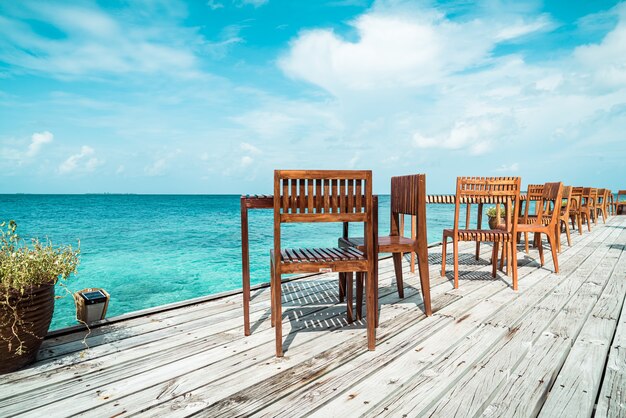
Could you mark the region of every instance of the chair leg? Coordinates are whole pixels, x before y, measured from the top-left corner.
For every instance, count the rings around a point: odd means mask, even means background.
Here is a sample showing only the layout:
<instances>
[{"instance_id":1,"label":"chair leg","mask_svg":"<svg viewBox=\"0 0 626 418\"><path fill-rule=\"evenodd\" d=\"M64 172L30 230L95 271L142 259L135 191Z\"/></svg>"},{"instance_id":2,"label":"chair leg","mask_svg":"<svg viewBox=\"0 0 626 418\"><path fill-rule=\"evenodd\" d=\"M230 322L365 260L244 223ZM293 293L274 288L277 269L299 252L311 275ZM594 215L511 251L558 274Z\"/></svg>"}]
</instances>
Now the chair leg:
<instances>
[{"instance_id":1,"label":"chair leg","mask_svg":"<svg viewBox=\"0 0 626 418\"><path fill-rule=\"evenodd\" d=\"M276 350L276 357L283 357L282 334L282 318L281 295L281 280L280 275L275 273L273 278L274 282L274 299L273 303L274 307L275 328Z\"/></svg>"},{"instance_id":2,"label":"chair leg","mask_svg":"<svg viewBox=\"0 0 626 418\"><path fill-rule=\"evenodd\" d=\"M356 317L359 321L362 319L362 310L364 283L364 273L360 272L356 272Z\"/></svg>"},{"instance_id":3,"label":"chair leg","mask_svg":"<svg viewBox=\"0 0 626 418\"><path fill-rule=\"evenodd\" d=\"M458 259L458 241L455 236L455 238L453 238L453 247L454 269L454 289L458 288L459 282L459 277L458 279L459 274Z\"/></svg>"},{"instance_id":4,"label":"chair leg","mask_svg":"<svg viewBox=\"0 0 626 418\"><path fill-rule=\"evenodd\" d=\"M548 233L549 234L546 234L548 241L550 245L552 254L555 273L559 273L558 265L558 261L556 245L555 246L556 239L555 237Z\"/></svg>"},{"instance_id":5,"label":"chair leg","mask_svg":"<svg viewBox=\"0 0 626 418\"><path fill-rule=\"evenodd\" d=\"M527 232L526 232L524 233L525 245L525 251L528 255L529 251L528 234Z\"/></svg>"},{"instance_id":6,"label":"chair leg","mask_svg":"<svg viewBox=\"0 0 626 418\"><path fill-rule=\"evenodd\" d=\"M557 251L560 253L561 251L561 242L560 238L561 232L561 220L559 219L556 224L555 229L555 234Z\"/></svg>"},{"instance_id":7,"label":"chair leg","mask_svg":"<svg viewBox=\"0 0 626 418\"><path fill-rule=\"evenodd\" d=\"M447 246L447 238L444 238L442 242L442 262L441 277L445 277L446 273L445 274L446 266ZM419 254L418 257L419 259Z\"/></svg>"},{"instance_id":8,"label":"chair leg","mask_svg":"<svg viewBox=\"0 0 626 418\"><path fill-rule=\"evenodd\" d=\"M507 256L506 271L506 275L509 276L511 275L512 267L511 269L512 263L511 265L512 261L513 254L511 248L513 248L509 245L510 246L505 245L504 247L506 247L507 251Z\"/></svg>"},{"instance_id":9,"label":"chair leg","mask_svg":"<svg viewBox=\"0 0 626 418\"><path fill-rule=\"evenodd\" d=\"M354 321L353 302L353 278L354 274L351 272L345 274L346 279L345 286L346 284L345 290L347 314L347 319L348 323L352 323Z\"/></svg>"},{"instance_id":10,"label":"chair leg","mask_svg":"<svg viewBox=\"0 0 626 418\"><path fill-rule=\"evenodd\" d=\"M544 264L544 258L543 249L543 245L540 243L538 247L540 259L540 264L543 268ZM539 235L540 237L540 234Z\"/></svg>"},{"instance_id":11,"label":"chair leg","mask_svg":"<svg viewBox=\"0 0 626 418\"><path fill-rule=\"evenodd\" d=\"M397 287L398 294L400 298L404 298L403 284L402 261L402 253L392 253L393 260Z\"/></svg>"},{"instance_id":12,"label":"chair leg","mask_svg":"<svg viewBox=\"0 0 626 418\"><path fill-rule=\"evenodd\" d=\"M493 242L492 257L492 277L496 278L497 274L497 268L498 254L499 244L498 240Z\"/></svg>"},{"instance_id":13,"label":"chair leg","mask_svg":"<svg viewBox=\"0 0 626 418\"><path fill-rule=\"evenodd\" d=\"M511 250L511 256L512 274L513 290L516 291L518 290L518 271L517 260L516 247L516 243L517 242L513 241L509 243Z\"/></svg>"},{"instance_id":14,"label":"chair leg","mask_svg":"<svg viewBox=\"0 0 626 418\"><path fill-rule=\"evenodd\" d=\"M507 248L506 250L507 244L503 242L503 246L500 259L500 264L499 269L504 272L504 263L506 259ZM498 247L499 249L499 246Z\"/></svg>"},{"instance_id":15,"label":"chair leg","mask_svg":"<svg viewBox=\"0 0 626 418\"><path fill-rule=\"evenodd\" d=\"M346 282L346 273L341 273L340 271L339 275L339 279L338 283L339 287L339 301L340 303L344 301Z\"/></svg>"},{"instance_id":16,"label":"chair leg","mask_svg":"<svg viewBox=\"0 0 626 418\"><path fill-rule=\"evenodd\" d=\"M375 290L377 286L376 272L372 262L372 266L368 269L366 285L367 289L366 293L367 309L366 307L367 325L367 332L368 350L373 351L375 350L376 340L376 327L378 311L377 307L378 303Z\"/></svg>"},{"instance_id":17,"label":"chair leg","mask_svg":"<svg viewBox=\"0 0 626 418\"><path fill-rule=\"evenodd\" d=\"M432 314L431 298L430 293L429 268L428 261L428 251L426 243L418 243L417 252L417 260L420 278L421 287L425 310L426 316L431 316Z\"/></svg>"},{"instance_id":18,"label":"chair leg","mask_svg":"<svg viewBox=\"0 0 626 418\"><path fill-rule=\"evenodd\" d=\"M567 239L568 246L571 247L571 238L569 225L566 221L565 223L565 231Z\"/></svg>"},{"instance_id":19,"label":"chair leg","mask_svg":"<svg viewBox=\"0 0 626 418\"><path fill-rule=\"evenodd\" d=\"M582 223L583 213L581 212L577 215L578 225L579 234L582 235Z\"/></svg>"}]
</instances>

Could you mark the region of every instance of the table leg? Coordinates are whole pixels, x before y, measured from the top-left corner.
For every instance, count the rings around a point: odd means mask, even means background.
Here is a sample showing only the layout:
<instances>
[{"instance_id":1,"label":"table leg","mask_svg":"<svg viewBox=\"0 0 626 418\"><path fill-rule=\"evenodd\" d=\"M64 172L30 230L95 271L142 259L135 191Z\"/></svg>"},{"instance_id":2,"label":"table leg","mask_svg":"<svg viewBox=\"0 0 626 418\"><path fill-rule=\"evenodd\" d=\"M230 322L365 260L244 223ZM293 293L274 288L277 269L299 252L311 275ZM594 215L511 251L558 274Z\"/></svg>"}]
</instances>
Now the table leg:
<instances>
[{"instance_id":1,"label":"table leg","mask_svg":"<svg viewBox=\"0 0 626 418\"><path fill-rule=\"evenodd\" d=\"M249 307L250 301L250 271L248 225L248 211L245 199L245 197L241 197L241 217L242 261L242 283L244 327L244 335L249 337L250 333Z\"/></svg>"}]
</instances>

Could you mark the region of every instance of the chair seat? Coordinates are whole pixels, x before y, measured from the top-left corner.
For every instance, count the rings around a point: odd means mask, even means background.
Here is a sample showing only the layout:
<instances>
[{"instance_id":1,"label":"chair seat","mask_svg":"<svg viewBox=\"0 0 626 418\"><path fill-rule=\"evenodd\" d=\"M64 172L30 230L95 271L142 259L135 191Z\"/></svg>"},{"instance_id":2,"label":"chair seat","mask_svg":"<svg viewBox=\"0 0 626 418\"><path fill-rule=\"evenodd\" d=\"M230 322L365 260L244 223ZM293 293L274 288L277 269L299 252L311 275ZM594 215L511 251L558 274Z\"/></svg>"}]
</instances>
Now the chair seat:
<instances>
[{"instance_id":1,"label":"chair seat","mask_svg":"<svg viewBox=\"0 0 626 418\"><path fill-rule=\"evenodd\" d=\"M285 264L302 263L317 263L324 264L332 262L345 261L362 261L366 260L365 254L356 248L349 247L347 248L308 248L286 249L281 249L281 262Z\"/></svg>"},{"instance_id":2,"label":"chair seat","mask_svg":"<svg viewBox=\"0 0 626 418\"><path fill-rule=\"evenodd\" d=\"M519 223L533 224L537 222L537 215L528 215L528 217L525 221L523 218L519 220ZM552 215L542 215L542 220L544 225L549 225L552 219Z\"/></svg>"},{"instance_id":3,"label":"chair seat","mask_svg":"<svg viewBox=\"0 0 626 418\"><path fill-rule=\"evenodd\" d=\"M413 248L415 244L415 241L407 237L395 236L380 236L378 239L378 253L387 253L403 251L404 252L410 252ZM346 238L339 238L339 247L355 247L362 251L365 249L364 241L364 237L350 237Z\"/></svg>"},{"instance_id":4,"label":"chair seat","mask_svg":"<svg viewBox=\"0 0 626 418\"><path fill-rule=\"evenodd\" d=\"M498 229L493 230L475 229L458 229L458 237L460 241L503 241L508 242L512 240L512 233ZM453 237L454 233L454 229L444 229L443 232L444 239L447 237Z\"/></svg>"}]
</instances>

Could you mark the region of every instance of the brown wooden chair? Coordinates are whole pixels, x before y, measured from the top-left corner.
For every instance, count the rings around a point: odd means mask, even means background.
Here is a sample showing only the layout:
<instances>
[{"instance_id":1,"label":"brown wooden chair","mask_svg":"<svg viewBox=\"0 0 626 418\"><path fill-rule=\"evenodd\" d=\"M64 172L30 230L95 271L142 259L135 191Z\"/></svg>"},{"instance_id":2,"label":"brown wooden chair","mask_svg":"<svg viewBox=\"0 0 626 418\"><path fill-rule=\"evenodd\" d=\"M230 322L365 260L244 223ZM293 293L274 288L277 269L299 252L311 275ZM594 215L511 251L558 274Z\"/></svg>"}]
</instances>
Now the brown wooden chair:
<instances>
[{"instance_id":1,"label":"brown wooden chair","mask_svg":"<svg viewBox=\"0 0 626 418\"><path fill-rule=\"evenodd\" d=\"M368 274L367 299L367 333L368 349L375 350L375 326L377 311L376 289L377 285L377 259L375 217L372 195L372 171L294 170L276 170L274 176L274 249L270 252L272 281L271 280L272 302L271 316L276 335L276 357L283 357L282 334L281 274L300 273L351 272L363 272ZM364 226L364 252L354 248L316 248L282 249L281 244L281 225L285 223L313 223L316 222L362 222ZM348 307L348 314L351 318L352 303Z\"/></svg>"},{"instance_id":2,"label":"brown wooden chair","mask_svg":"<svg viewBox=\"0 0 626 418\"><path fill-rule=\"evenodd\" d=\"M608 189L607 188L608 196L607 202L608 212L610 216L614 216L615 214L614 199L614 195L612 191L613 190Z\"/></svg>"},{"instance_id":3,"label":"brown wooden chair","mask_svg":"<svg viewBox=\"0 0 626 418\"><path fill-rule=\"evenodd\" d=\"M581 212L580 210L582 202L583 187L572 187L570 195L570 201L571 199L570 208L570 220L572 224L573 229L578 228L579 235L582 235L582 229Z\"/></svg>"},{"instance_id":4,"label":"brown wooden chair","mask_svg":"<svg viewBox=\"0 0 626 418\"><path fill-rule=\"evenodd\" d=\"M603 223L605 223L608 215L609 189L597 189L597 199L595 207L596 212L596 216L602 216Z\"/></svg>"},{"instance_id":5,"label":"brown wooden chair","mask_svg":"<svg viewBox=\"0 0 626 418\"><path fill-rule=\"evenodd\" d=\"M557 235L556 235L558 251L561 252L561 231L564 230L566 234L568 244L571 248L571 238L569 225L570 217L570 210L572 202L571 196L572 190L572 186L563 186L562 200L566 201L561 204L561 210L559 218L559 222L557 222Z\"/></svg>"},{"instance_id":6,"label":"brown wooden chair","mask_svg":"<svg viewBox=\"0 0 626 418\"><path fill-rule=\"evenodd\" d=\"M588 198L586 204L588 205L591 216L591 218L593 221L594 225L597 225L597 207L598 193L598 189L596 188L589 188L590 190Z\"/></svg>"},{"instance_id":7,"label":"brown wooden chair","mask_svg":"<svg viewBox=\"0 0 626 418\"><path fill-rule=\"evenodd\" d=\"M587 219L591 220L594 224L598 223L596 221L595 204L597 197L597 189L589 187L584 187L583 190L582 202L581 206L581 210L587 214ZM581 221L585 222L585 218Z\"/></svg>"},{"instance_id":8,"label":"brown wooden chair","mask_svg":"<svg viewBox=\"0 0 626 418\"><path fill-rule=\"evenodd\" d=\"M529 184L527 187L527 198L524 205L524 212L522 220L522 223L533 223L534 221L533 216L536 216L538 212L538 208L537 203L535 205L534 214L529 214L529 210L531 202L538 202L541 198L543 193L544 185L540 184ZM524 233L525 248L525 252L529 254L529 245L528 232Z\"/></svg>"},{"instance_id":9,"label":"brown wooden chair","mask_svg":"<svg viewBox=\"0 0 626 418\"><path fill-rule=\"evenodd\" d=\"M520 223L516 231L525 233L530 232L534 233L535 241L538 247L540 258L540 265L544 266L543 246L541 240L541 233L546 235L551 248L553 258L555 273L558 273L557 242L556 240L557 230L560 220L561 212L559 209L561 204L563 187L562 183L547 183L544 185L541 200L536 202L537 216L530 218L531 222Z\"/></svg>"},{"instance_id":10,"label":"brown wooden chair","mask_svg":"<svg viewBox=\"0 0 626 418\"><path fill-rule=\"evenodd\" d=\"M626 190L619 190L616 198L614 202L614 206L615 214L617 215L622 214L626 214Z\"/></svg>"},{"instance_id":11,"label":"brown wooden chair","mask_svg":"<svg viewBox=\"0 0 626 418\"><path fill-rule=\"evenodd\" d=\"M454 287L458 289L458 241L485 241L494 243L492 260L492 275L496 278L497 268L497 242L503 242L505 248L509 248L512 254L516 254L518 216L519 210L513 207L514 203L519 205L520 185L521 177L458 177L456 189L454 229L444 229L443 233L442 260L442 268L441 275L445 277L446 259L446 250L448 238L452 239L454 271ZM490 203L505 204L505 222L500 229L491 230L477 229L459 229L460 205L473 200L490 199ZM508 259L512 265L513 289L517 291L517 260L515 256Z\"/></svg>"},{"instance_id":12,"label":"brown wooden chair","mask_svg":"<svg viewBox=\"0 0 626 418\"><path fill-rule=\"evenodd\" d=\"M422 293L426 315L432 315L429 274L426 219L426 183L424 174L397 176L391 178L391 195L390 208L391 212L390 235L378 238L378 253L392 253L398 293L400 298L404 298L402 267L402 259L403 253L415 253L417 257ZM416 240L402 236L402 215L416 216ZM344 237L339 238L339 247L355 247L362 251L364 250L364 239L360 237L348 237L348 227L344 227ZM357 272L356 283L356 317L361 318L361 311L364 275ZM346 289L351 280L347 278L352 273L340 273L340 278Z\"/></svg>"}]
</instances>

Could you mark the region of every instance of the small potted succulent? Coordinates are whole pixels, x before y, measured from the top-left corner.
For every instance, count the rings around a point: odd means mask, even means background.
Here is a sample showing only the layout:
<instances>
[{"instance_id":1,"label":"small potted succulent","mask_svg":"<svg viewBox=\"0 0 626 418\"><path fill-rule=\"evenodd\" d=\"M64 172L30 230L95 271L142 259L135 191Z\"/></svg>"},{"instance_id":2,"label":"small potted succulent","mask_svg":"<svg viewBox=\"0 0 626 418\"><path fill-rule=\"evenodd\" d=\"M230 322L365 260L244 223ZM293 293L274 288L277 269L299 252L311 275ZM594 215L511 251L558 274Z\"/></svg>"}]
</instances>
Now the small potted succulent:
<instances>
[{"instance_id":1,"label":"small potted succulent","mask_svg":"<svg viewBox=\"0 0 626 418\"><path fill-rule=\"evenodd\" d=\"M16 234L16 222L10 221L0 223L0 374L14 371L34 361L51 322L54 309L55 285L64 283L77 269L79 262L79 250L69 246L55 247L49 241L41 242L35 239L29 245Z\"/></svg>"},{"instance_id":2,"label":"small potted succulent","mask_svg":"<svg viewBox=\"0 0 626 418\"><path fill-rule=\"evenodd\" d=\"M496 206L489 208L486 213L488 217L488 221L490 229L496 229L497 225L503 223L503 218L505 214L504 208L503 207L499 207L499 214Z\"/></svg>"}]
</instances>

